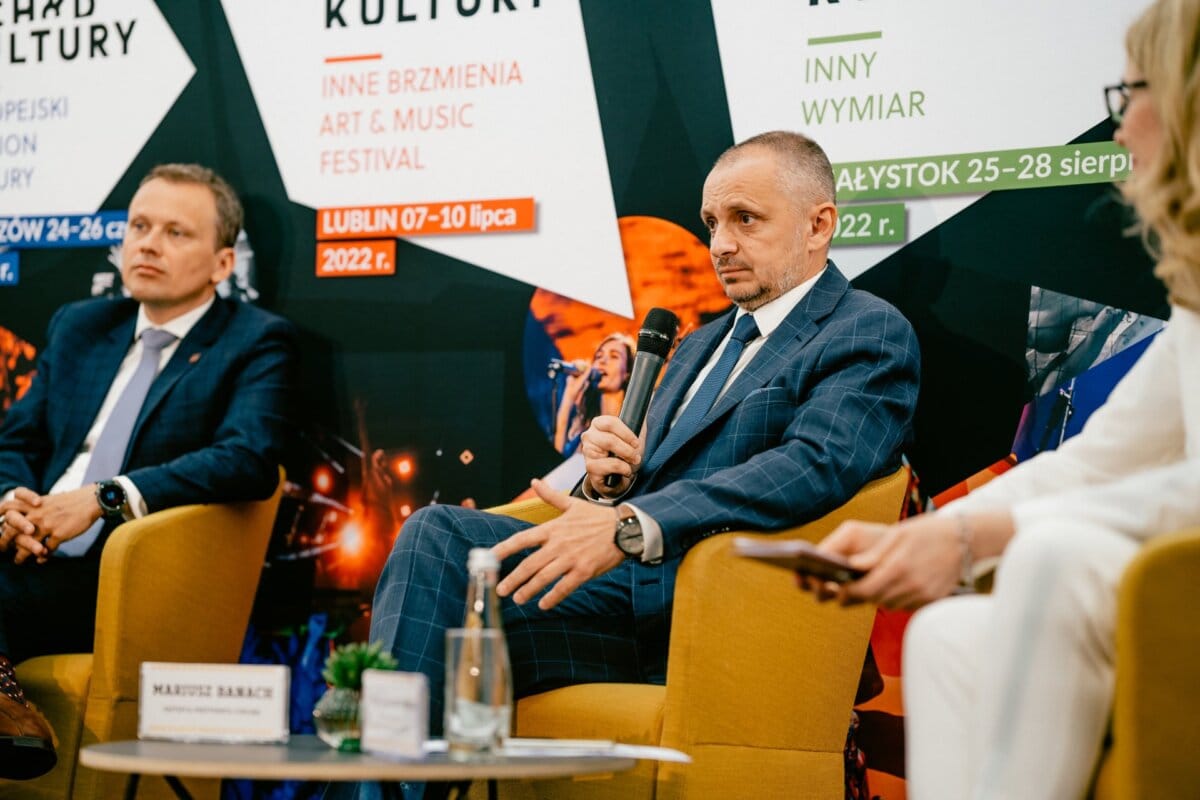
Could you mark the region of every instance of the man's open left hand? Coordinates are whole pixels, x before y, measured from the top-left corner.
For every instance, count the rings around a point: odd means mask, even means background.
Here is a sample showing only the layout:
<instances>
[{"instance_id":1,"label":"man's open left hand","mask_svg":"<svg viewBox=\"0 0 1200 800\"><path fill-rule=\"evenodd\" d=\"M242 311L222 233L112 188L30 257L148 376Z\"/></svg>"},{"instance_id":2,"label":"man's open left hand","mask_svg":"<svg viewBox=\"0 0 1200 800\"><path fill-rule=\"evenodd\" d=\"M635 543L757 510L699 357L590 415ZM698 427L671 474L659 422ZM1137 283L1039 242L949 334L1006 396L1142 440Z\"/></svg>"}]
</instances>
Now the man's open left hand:
<instances>
[{"instance_id":1,"label":"man's open left hand","mask_svg":"<svg viewBox=\"0 0 1200 800\"><path fill-rule=\"evenodd\" d=\"M512 595L514 602L521 604L528 601L552 583L553 587L538 603L539 609L548 610L556 606L584 582L607 572L620 564L624 556L614 543L616 517L612 507L598 505L558 492L536 478L531 485L540 499L564 512L558 518L517 533L494 546L493 550L501 560L527 549L534 548L498 586L500 596Z\"/></svg>"}]
</instances>

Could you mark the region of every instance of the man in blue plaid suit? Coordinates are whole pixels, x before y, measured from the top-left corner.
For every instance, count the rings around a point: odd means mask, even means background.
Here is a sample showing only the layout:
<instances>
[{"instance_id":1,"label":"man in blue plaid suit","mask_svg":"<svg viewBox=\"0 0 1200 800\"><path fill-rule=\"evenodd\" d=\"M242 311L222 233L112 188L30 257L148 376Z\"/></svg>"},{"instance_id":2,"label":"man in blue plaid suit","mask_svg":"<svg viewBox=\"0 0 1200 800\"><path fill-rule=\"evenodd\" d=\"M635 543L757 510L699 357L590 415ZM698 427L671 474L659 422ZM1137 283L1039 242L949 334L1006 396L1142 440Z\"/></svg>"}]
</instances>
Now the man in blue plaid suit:
<instances>
[{"instance_id":1,"label":"man in blue plaid suit","mask_svg":"<svg viewBox=\"0 0 1200 800\"><path fill-rule=\"evenodd\" d=\"M122 253L122 278L133 299L99 299L70 304L53 315L34 379L22 399L12 406L0 430L0 586L0 778L30 778L49 770L56 760L48 724L25 702L11 663L37 654L91 651L100 555L109 531L126 519L184 504L267 498L277 483L295 351L294 329L287 321L250 306L216 297L216 287L234 269L234 243L242 224L242 207L231 187L212 171L197 165L168 164L152 169L132 198Z\"/></svg>"},{"instance_id":2,"label":"man in blue plaid suit","mask_svg":"<svg viewBox=\"0 0 1200 800\"><path fill-rule=\"evenodd\" d=\"M432 730L442 729L443 631L464 621L466 552L473 547L493 547L502 560L502 613L518 697L582 682L664 682L675 575L688 547L711 534L736 529L776 530L813 519L844 503L865 483L898 467L918 391L919 353L911 325L890 305L853 287L826 257L837 220L832 169L820 146L799 134L776 132L755 137L723 153L705 182L701 215L710 233L713 265L736 309L689 335L678 347L651 404L641 437L611 415L597 418L581 440L588 471L576 497L563 496L534 480L537 495L564 512L554 521L535 526L504 517L455 507L431 506L414 515L402 530L377 587L370 637L386 642L404 670L425 672L430 681ZM619 474L619 486L608 489L603 478Z\"/></svg>"}]
</instances>

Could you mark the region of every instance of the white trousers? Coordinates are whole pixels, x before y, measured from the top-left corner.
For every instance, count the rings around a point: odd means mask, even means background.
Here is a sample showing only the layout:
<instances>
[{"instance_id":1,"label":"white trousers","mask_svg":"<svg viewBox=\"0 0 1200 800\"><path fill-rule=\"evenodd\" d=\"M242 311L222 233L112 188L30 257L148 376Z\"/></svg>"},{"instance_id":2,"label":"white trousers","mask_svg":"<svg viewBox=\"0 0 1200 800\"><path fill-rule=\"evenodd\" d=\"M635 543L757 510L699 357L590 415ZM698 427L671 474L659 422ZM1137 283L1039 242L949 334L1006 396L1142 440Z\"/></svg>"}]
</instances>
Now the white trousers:
<instances>
[{"instance_id":1,"label":"white trousers","mask_svg":"<svg viewBox=\"0 0 1200 800\"><path fill-rule=\"evenodd\" d=\"M948 598L919 611L909 624L904 644L903 682L905 706L908 792L912 800L1067 800L1084 796L1109 719L1112 701L1116 583L1141 543L1104 528L1059 518L1028 527L1012 538L998 569L993 595Z\"/></svg>"}]
</instances>

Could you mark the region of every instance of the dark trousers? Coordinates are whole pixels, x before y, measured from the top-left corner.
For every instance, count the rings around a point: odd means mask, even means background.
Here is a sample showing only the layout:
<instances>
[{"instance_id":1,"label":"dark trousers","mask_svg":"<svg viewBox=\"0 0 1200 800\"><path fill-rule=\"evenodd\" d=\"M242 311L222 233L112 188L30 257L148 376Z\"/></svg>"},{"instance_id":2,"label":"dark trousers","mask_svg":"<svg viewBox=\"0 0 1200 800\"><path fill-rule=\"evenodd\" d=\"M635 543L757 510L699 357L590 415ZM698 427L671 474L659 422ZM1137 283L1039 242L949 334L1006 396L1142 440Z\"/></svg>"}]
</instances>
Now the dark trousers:
<instances>
[{"instance_id":1,"label":"dark trousers","mask_svg":"<svg viewBox=\"0 0 1200 800\"><path fill-rule=\"evenodd\" d=\"M53 558L40 565L31 560L19 565L12 563L10 554L0 554L0 610L0 653L8 656L13 663L38 655L92 651L99 568L99 552L80 558Z\"/></svg>"}]
</instances>

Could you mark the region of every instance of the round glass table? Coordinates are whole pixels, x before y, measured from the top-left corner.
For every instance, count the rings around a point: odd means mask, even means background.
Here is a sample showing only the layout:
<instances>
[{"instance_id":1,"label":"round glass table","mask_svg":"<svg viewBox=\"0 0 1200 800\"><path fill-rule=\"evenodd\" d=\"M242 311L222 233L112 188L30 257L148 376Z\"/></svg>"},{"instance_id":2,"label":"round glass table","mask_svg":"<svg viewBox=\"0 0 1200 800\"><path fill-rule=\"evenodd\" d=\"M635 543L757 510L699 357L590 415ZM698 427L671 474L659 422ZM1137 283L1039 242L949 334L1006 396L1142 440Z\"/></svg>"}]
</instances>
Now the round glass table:
<instances>
[{"instance_id":1,"label":"round glass table","mask_svg":"<svg viewBox=\"0 0 1200 800\"><path fill-rule=\"evenodd\" d=\"M452 784L462 798L473 780L489 780L489 797L495 797L497 779L548 778L626 771L634 766L636 759L616 756L549 756L494 755L463 762L453 760L443 751L412 759L389 758L363 753L345 753L333 750L313 735L293 735L287 744L224 744L131 740L89 745L80 751L80 764L92 769L130 774L125 798L134 798L140 775L162 775L182 800L191 800L179 777L364 782L379 782L386 796L399 797L398 782L444 782Z\"/></svg>"}]
</instances>

